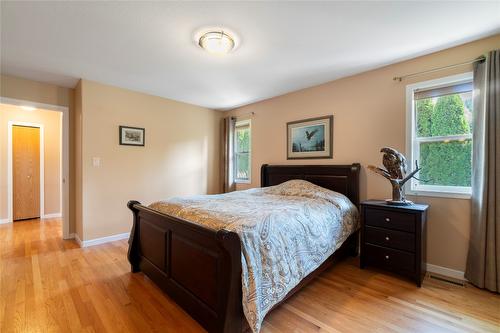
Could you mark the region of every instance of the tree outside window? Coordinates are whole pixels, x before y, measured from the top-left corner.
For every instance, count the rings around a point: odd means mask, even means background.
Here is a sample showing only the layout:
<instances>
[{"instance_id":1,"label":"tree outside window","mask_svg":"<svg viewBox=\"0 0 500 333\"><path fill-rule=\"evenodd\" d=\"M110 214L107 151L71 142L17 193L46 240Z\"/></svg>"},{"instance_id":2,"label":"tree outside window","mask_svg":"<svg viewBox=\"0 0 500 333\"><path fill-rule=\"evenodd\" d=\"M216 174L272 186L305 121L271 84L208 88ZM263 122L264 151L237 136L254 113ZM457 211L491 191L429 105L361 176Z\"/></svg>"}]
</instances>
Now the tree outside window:
<instances>
[{"instance_id":1,"label":"tree outside window","mask_svg":"<svg viewBox=\"0 0 500 333\"><path fill-rule=\"evenodd\" d=\"M251 138L250 123L249 119L244 121L238 122L237 121L235 129L235 147L234 152L235 164L235 181L246 182L250 182L251 164Z\"/></svg>"},{"instance_id":2,"label":"tree outside window","mask_svg":"<svg viewBox=\"0 0 500 333\"><path fill-rule=\"evenodd\" d=\"M420 146L420 165L422 169L419 178L428 180L422 184L433 185L458 186L471 187L472 158L471 118L472 110L467 109L465 101L471 101L471 92L462 94L456 94L421 100L417 100L417 133L419 138L436 137L443 137L441 141L427 142L421 139ZM456 135L468 135L457 139Z\"/></svg>"}]
</instances>

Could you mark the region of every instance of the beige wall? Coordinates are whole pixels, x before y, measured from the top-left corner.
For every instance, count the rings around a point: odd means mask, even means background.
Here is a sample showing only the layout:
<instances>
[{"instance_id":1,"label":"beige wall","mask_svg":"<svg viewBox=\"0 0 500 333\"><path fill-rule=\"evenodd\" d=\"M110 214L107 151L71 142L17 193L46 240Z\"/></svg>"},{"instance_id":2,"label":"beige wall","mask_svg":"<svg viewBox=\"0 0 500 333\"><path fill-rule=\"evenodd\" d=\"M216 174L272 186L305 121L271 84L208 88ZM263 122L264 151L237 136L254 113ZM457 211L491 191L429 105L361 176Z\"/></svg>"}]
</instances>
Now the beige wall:
<instances>
[{"instance_id":1,"label":"beige wall","mask_svg":"<svg viewBox=\"0 0 500 333\"><path fill-rule=\"evenodd\" d=\"M0 75L0 96L9 98L29 101L67 107L69 108L69 121L70 125L69 134L70 151L69 192L69 224L70 228L69 232L73 233L75 228L74 225L75 218L74 214L75 200L74 184L73 183L75 166L73 153L74 137L73 121L72 117L74 105L74 90L53 85L4 75Z\"/></svg>"},{"instance_id":2,"label":"beige wall","mask_svg":"<svg viewBox=\"0 0 500 333\"><path fill-rule=\"evenodd\" d=\"M131 212L125 207L128 200L135 199L145 204L172 196L210 193L219 192L219 130L220 112L166 99L109 86L86 80L82 80L77 88L77 109L81 107L82 135L81 169L82 185L82 234L78 234L81 240L87 240L127 232L131 230L132 218ZM145 147L119 146L118 125L124 125L146 128ZM101 158L101 166L95 168L92 164L92 157Z\"/></svg>"},{"instance_id":3,"label":"beige wall","mask_svg":"<svg viewBox=\"0 0 500 333\"><path fill-rule=\"evenodd\" d=\"M8 217L7 206L7 150L8 122L10 121L34 123L43 125L44 129L44 214L50 214L61 213L60 201L61 197L60 157L61 149L61 113L53 111L45 110L26 111L17 106L0 104L0 185L0 219L4 219Z\"/></svg>"},{"instance_id":4,"label":"beige wall","mask_svg":"<svg viewBox=\"0 0 500 333\"><path fill-rule=\"evenodd\" d=\"M224 115L256 113L252 118L252 183L248 186L254 187L259 186L260 166L265 163L276 164L339 164L359 162L364 166L361 175L361 199L391 197L390 186L384 178L369 172L365 167L369 164L381 164L380 147L389 146L405 152L405 86L411 83L472 70L471 66L427 75L401 82L393 81L393 77L446 65L463 62L474 58L492 49L500 47L500 34L496 36L382 68L267 100L236 109ZM422 197L413 200L431 204L428 228L428 263L458 270L464 271L468 244L470 216L470 200ZM331 114L334 114L334 148L333 159L323 160L286 160L286 122ZM249 187L241 185L237 188Z\"/></svg>"}]
</instances>

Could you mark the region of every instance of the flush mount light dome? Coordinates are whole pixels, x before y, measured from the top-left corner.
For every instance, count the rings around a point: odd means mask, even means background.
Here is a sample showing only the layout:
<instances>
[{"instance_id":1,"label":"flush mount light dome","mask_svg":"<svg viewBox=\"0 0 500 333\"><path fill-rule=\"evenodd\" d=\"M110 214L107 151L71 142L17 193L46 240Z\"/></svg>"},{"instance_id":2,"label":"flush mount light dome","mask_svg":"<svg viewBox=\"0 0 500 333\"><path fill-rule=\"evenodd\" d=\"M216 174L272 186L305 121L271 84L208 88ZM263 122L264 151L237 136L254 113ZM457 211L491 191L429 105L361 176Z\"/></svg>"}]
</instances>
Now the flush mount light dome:
<instances>
[{"instance_id":1,"label":"flush mount light dome","mask_svg":"<svg viewBox=\"0 0 500 333\"><path fill-rule=\"evenodd\" d=\"M23 105L19 107L22 108L20 109L27 111L32 111L36 110L36 108L32 106L24 105Z\"/></svg>"},{"instance_id":2,"label":"flush mount light dome","mask_svg":"<svg viewBox=\"0 0 500 333\"><path fill-rule=\"evenodd\" d=\"M229 33L221 29L222 30L212 30L204 33L199 37L198 41L198 45L208 52L216 54L226 54L230 52L234 49L236 45L234 37Z\"/></svg>"}]
</instances>

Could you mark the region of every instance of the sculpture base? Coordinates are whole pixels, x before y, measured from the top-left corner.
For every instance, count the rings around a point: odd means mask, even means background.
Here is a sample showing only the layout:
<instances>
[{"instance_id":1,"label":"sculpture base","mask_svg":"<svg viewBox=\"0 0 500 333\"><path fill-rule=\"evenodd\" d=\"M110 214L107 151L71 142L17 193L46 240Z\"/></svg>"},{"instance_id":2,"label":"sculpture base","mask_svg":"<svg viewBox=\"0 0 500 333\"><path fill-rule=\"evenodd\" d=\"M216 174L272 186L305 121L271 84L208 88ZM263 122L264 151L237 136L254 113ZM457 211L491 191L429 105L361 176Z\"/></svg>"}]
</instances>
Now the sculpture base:
<instances>
[{"instance_id":1,"label":"sculpture base","mask_svg":"<svg viewBox=\"0 0 500 333\"><path fill-rule=\"evenodd\" d=\"M401 206L408 206L413 204L413 202L411 201L406 200L404 201L398 201L390 199L387 199L385 200L388 205Z\"/></svg>"}]
</instances>

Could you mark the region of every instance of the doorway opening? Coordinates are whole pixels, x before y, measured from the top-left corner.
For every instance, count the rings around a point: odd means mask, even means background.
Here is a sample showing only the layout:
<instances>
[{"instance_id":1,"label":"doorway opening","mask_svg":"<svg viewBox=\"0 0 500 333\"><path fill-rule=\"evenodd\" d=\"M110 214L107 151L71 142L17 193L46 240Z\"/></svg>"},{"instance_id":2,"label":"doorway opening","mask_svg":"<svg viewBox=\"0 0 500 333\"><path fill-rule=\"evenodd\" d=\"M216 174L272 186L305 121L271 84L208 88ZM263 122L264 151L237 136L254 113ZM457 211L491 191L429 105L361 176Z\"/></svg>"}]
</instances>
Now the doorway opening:
<instances>
[{"instance_id":1,"label":"doorway opening","mask_svg":"<svg viewBox=\"0 0 500 333\"><path fill-rule=\"evenodd\" d=\"M69 227L69 111L66 107L0 97L0 105L2 111L0 115L0 126L7 130L7 137L3 138L7 144L7 164L5 169L0 166L0 170L7 170L7 175L3 174L1 178L6 176L7 190L7 219L4 212L0 211L0 223L10 223L35 218L45 219L58 218L62 219L62 230L64 239L72 238ZM3 192L0 197L4 196Z\"/></svg>"}]
</instances>

